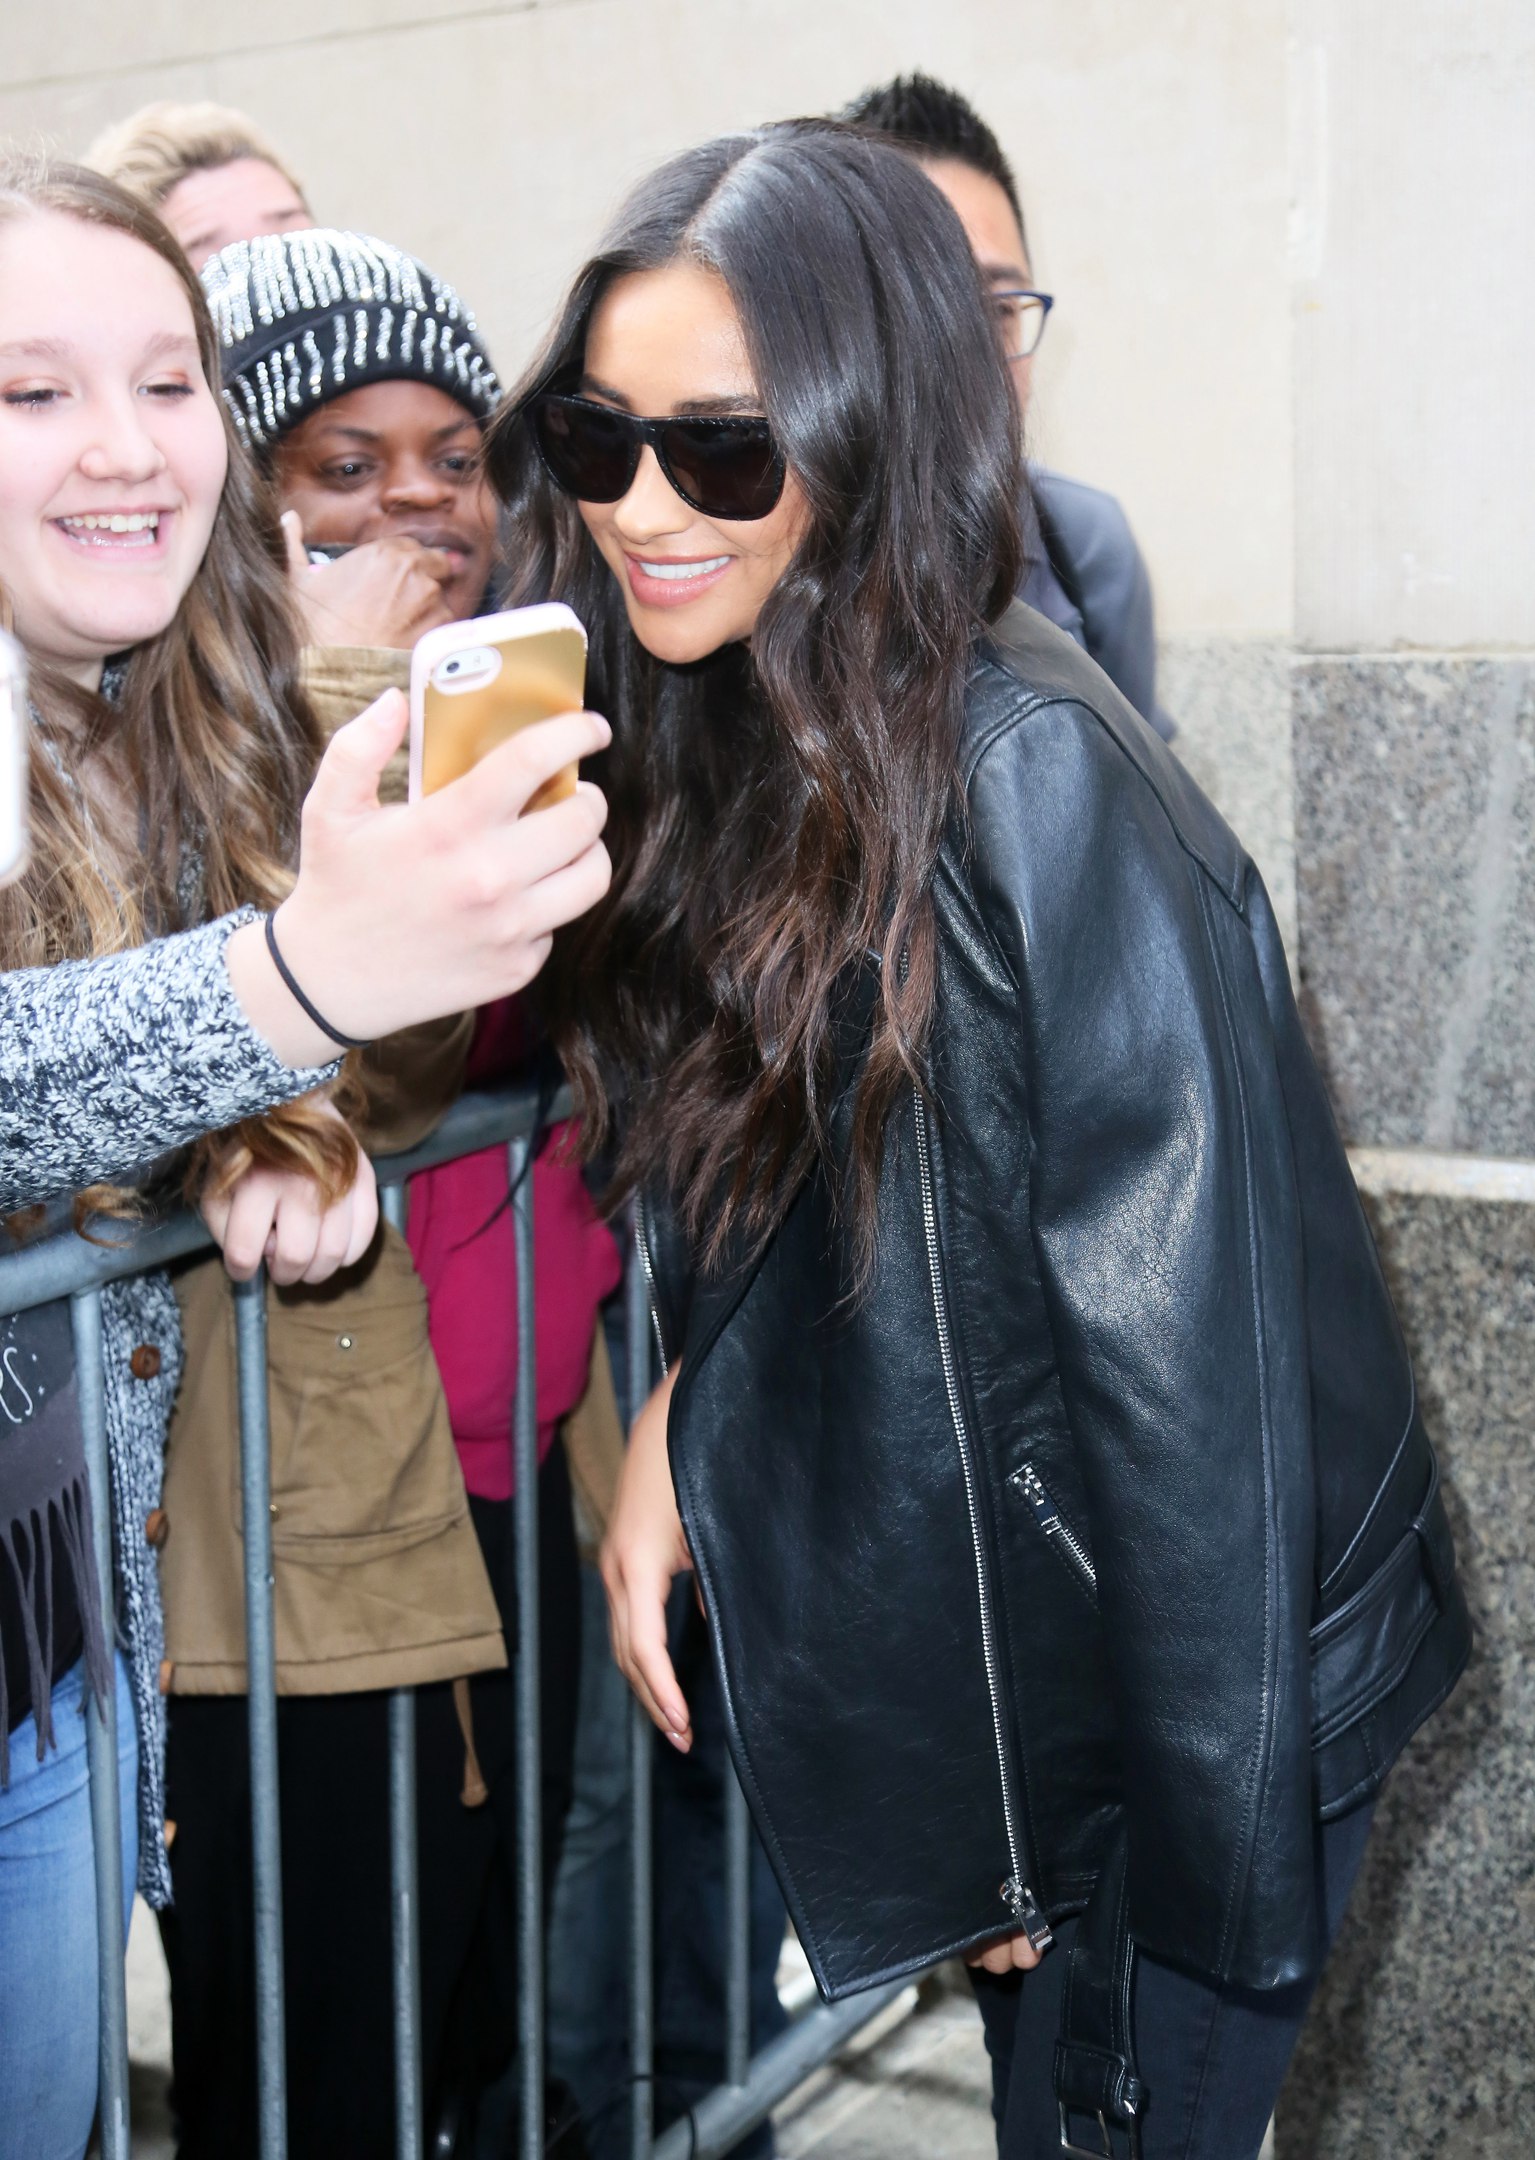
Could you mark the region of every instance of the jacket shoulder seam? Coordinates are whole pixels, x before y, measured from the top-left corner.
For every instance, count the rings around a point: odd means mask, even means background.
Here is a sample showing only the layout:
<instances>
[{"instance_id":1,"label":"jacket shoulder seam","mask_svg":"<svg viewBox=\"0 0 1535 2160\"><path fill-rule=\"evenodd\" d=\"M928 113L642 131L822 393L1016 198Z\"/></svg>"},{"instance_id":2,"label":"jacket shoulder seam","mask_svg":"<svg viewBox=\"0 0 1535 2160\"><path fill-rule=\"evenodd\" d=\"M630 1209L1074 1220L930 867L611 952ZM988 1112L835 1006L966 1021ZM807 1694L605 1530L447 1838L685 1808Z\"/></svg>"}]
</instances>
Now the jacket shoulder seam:
<instances>
[{"instance_id":1,"label":"jacket shoulder seam","mask_svg":"<svg viewBox=\"0 0 1535 2160\"><path fill-rule=\"evenodd\" d=\"M1187 833L1155 779L1127 753L1104 717L1082 697L1072 692L1045 694L1024 690L1022 702L990 724L971 749L963 773L963 785L967 797L982 762L1003 738L1017 730L1025 721L1046 710L1068 706L1088 716L1109 741L1118 757L1155 799L1182 850L1194 861L1237 914L1244 915L1247 860L1242 850L1229 880Z\"/></svg>"}]
</instances>

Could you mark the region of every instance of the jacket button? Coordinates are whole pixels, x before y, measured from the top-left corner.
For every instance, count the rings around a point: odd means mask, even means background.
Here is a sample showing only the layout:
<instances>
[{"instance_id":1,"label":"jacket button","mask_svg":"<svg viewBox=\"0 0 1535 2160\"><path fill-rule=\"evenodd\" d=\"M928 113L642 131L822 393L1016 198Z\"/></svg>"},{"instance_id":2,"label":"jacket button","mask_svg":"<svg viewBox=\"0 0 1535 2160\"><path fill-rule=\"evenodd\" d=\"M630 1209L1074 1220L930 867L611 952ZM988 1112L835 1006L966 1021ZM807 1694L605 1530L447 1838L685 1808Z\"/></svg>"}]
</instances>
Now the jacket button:
<instances>
[{"instance_id":1,"label":"jacket button","mask_svg":"<svg viewBox=\"0 0 1535 2160\"><path fill-rule=\"evenodd\" d=\"M343 1333L336 1338L338 1350L349 1351L354 1347L354 1340L351 1334Z\"/></svg>"},{"instance_id":2,"label":"jacket button","mask_svg":"<svg viewBox=\"0 0 1535 2160\"><path fill-rule=\"evenodd\" d=\"M169 1520L164 1508L155 1508L146 1519L144 1529L146 1542L157 1551L165 1545L169 1532Z\"/></svg>"},{"instance_id":3,"label":"jacket button","mask_svg":"<svg viewBox=\"0 0 1535 2160\"><path fill-rule=\"evenodd\" d=\"M159 1347L146 1343L136 1347L131 1354L129 1362L131 1374L137 1379L147 1381L156 1378L161 1371L162 1359Z\"/></svg>"}]
</instances>

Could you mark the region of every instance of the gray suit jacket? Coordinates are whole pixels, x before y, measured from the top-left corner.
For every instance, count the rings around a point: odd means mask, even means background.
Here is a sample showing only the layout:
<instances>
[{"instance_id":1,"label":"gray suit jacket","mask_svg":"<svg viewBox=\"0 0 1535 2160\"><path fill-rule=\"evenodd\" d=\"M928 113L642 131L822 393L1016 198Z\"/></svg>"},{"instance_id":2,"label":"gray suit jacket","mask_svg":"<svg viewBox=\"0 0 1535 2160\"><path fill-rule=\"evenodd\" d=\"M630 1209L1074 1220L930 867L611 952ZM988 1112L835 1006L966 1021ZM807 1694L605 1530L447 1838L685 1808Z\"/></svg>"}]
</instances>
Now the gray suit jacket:
<instances>
[{"instance_id":1,"label":"gray suit jacket","mask_svg":"<svg viewBox=\"0 0 1535 2160\"><path fill-rule=\"evenodd\" d=\"M1070 635L1103 670L1131 705L1169 741L1176 732L1175 722L1157 704L1153 603L1148 572L1123 510L1113 496L1040 466L1029 467L1031 494L1022 504L1027 568L1018 596Z\"/></svg>"}]
</instances>

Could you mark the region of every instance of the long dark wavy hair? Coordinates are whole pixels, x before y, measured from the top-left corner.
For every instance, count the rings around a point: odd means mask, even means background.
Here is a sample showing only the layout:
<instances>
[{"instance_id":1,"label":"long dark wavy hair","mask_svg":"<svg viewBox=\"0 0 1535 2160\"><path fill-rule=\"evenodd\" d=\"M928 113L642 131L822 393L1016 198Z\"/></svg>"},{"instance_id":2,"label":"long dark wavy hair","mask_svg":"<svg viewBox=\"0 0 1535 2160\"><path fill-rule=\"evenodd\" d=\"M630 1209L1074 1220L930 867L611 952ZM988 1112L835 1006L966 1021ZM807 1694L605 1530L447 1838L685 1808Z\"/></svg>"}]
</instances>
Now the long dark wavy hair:
<instances>
[{"instance_id":1,"label":"long dark wavy hair","mask_svg":"<svg viewBox=\"0 0 1535 2160\"><path fill-rule=\"evenodd\" d=\"M543 353L495 421L486 453L512 532L512 602L557 596L575 607L591 634L589 701L611 717L615 739L596 775L609 794L614 881L605 902L560 939L545 984L545 1011L576 1091L589 1150L617 1135L613 1199L661 1177L706 1264L763 1246L818 1157L853 1223L859 1276L873 1261L877 1185L889 1112L904 1087L922 1084L936 979L931 880L955 786L963 691L975 636L1011 599L1019 566L1020 448L1016 407L964 232L940 192L899 152L833 123L797 121L714 141L672 160L637 188L575 283ZM547 481L517 409L537 387L579 377L591 314L616 278L683 259L719 274L736 307L766 415L807 503L807 529L750 638L693 667L657 662L630 632L621 593L572 503ZM870 953L883 955L871 1027L852 1095L850 1147L838 1168L830 1146L840 1016Z\"/></svg>"}]
</instances>

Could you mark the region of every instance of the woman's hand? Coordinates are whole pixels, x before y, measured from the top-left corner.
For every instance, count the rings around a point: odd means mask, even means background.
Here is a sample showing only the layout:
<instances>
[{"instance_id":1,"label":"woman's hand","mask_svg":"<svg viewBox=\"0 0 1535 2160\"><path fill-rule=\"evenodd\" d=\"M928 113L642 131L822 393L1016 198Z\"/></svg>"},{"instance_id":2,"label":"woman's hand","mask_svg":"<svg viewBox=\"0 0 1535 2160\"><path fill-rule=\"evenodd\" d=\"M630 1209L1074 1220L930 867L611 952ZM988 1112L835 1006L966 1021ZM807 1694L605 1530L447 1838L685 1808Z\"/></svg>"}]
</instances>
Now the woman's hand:
<instances>
[{"instance_id":1,"label":"woman's hand","mask_svg":"<svg viewBox=\"0 0 1535 2160\"><path fill-rule=\"evenodd\" d=\"M644 1407L633 1428L622 1471L610 1527L602 1548L601 1569L609 1603L611 1641L615 1660L649 1716L678 1750L687 1753L692 1743L689 1712L668 1653L666 1637L666 1605L674 1577L692 1566L676 1503L667 1453L667 1416L679 1367L675 1366Z\"/></svg>"},{"instance_id":2,"label":"woman's hand","mask_svg":"<svg viewBox=\"0 0 1535 2160\"><path fill-rule=\"evenodd\" d=\"M227 1191L205 1196L199 1207L204 1220L223 1253L226 1269L234 1281L247 1281L264 1259L272 1280L279 1285L322 1283L338 1270L358 1262L371 1244L378 1222L377 1188L372 1163L362 1154L351 1190L329 1206L323 1206L316 1185L303 1174L257 1167L249 1170Z\"/></svg>"},{"instance_id":3,"label":"woman's hand","mask_svg":"<svg viewBox=\"0 0 1535 2160\"><path fill-rule=\"evenodd\" d=\"M308 643L323 647L378 647L409 650L426 631L454 619L443 589L455 572L449 553L400 535L360 544L333 561L312 564L307 555L300 517L290 510L282 516L291 579Z\"/></svg>"},{"instance_id":4,"label":"woman's hand","mask_svg":"<svg viewBox=\"0 0 1535 2160\"><path fill-rule=\"evenodd\" d=\"M380 806L380 775L405 736L409 709L401 692L391 690L333 736L304 807L299 874L275 924L285 960L315 1008L347 1036L370 1041L415 1024L490 1003L524 988L544 963L555 929L587 911L607 890L612 868L600 838L607 808L600 790L584 781L568 799L522 816L525 804L561 769L601 750L611 738L607 722L594 713L571 713L518 731L460 779L409 806ZM225 949L232 986L247 1016L284 1064L300 1069L332 1061L338 1044L305 1015L277 975L259 923L239 928Z\"/></svg>"},{"instance_id":5,"label":"woman's hand","mask_svg":"<svg viewBox=\"0 0 1535 2160\"><path fill-rule=\"evenodd\" d=\"M1038 1966L1044 1953L1031 1944L1026 1934L1020 1933L996 1939L984 1947L965 1953L966 1965L981 1968L996 1976L1014 1970L1030 1971Z\"/></svg>"}]
</instances>

